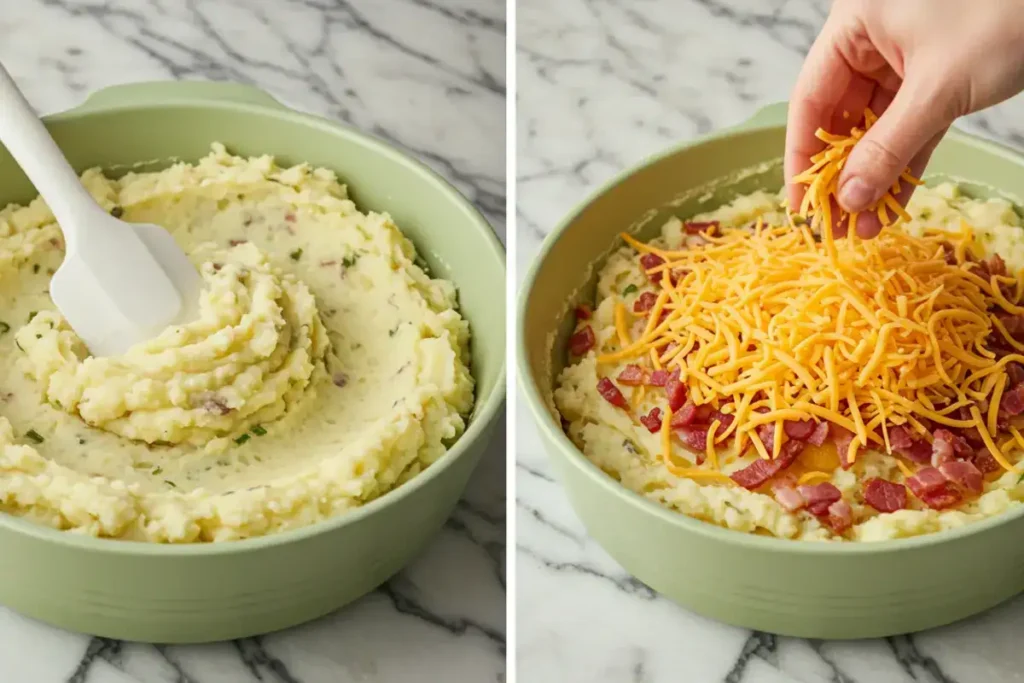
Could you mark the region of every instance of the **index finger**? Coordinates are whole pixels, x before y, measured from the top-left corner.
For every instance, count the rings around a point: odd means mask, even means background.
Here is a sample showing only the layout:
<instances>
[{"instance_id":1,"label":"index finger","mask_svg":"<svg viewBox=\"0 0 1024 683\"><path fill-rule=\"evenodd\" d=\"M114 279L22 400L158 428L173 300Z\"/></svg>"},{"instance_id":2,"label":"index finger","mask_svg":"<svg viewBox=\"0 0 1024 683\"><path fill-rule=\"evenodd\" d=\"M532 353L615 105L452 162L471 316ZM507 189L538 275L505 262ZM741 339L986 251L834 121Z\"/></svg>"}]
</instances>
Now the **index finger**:
<instances>
[{"instance_id":1,"label":"index finger","mask_svg":"<svg viewBox=\"0 0 1024 683\"><path fill-rule=\"evenodd\" d=\"M818 128L828 126L853 77L853 71L835 46L833 31L828 22L813 44L803 65L792 94L788 112L784 162L784 171L790 208L797 209L803 198L805 188L792 183L792 178L810 166L810 158L824 148L825 144L814 135Z\"/></svg>"}]
</instances>

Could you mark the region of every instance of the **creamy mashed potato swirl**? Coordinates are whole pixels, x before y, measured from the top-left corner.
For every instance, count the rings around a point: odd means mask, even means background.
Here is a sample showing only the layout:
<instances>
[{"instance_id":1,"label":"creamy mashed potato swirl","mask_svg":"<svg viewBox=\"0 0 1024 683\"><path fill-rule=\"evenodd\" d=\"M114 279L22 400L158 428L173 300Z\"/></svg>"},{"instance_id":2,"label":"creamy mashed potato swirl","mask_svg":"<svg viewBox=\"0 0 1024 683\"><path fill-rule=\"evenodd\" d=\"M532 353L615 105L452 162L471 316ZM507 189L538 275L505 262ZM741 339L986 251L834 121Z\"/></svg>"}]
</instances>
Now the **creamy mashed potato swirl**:
<instances>
[{"instance_id":1,"label":"creamy mashed potato swirl","mask_svg":"<svg viewBox=\"0 0 1024 683\"><path fill-rule=\"evenodd\" d=\"M244 159L214 144L212 153L195 164L178 163L162 171L107 178L96 168L83 174L82 181L100 204L128 221L157 223L173 234L205 278L200 317L112 358L92 358L56 311L48 295L49 279L64 257L61 232L43 201L0 209L0 511L71 532L130 540L176 543L240 539L304 526L365 504L424 471L462 434L473 405L474 382L469 369L469 328L457 309L457 293L452 283L429 276L413 247L387 214L360 212L331 172L303 164L280 168L270 156Z\"/></svg>"},{"instance_id":2,"label":"creamy mashed potato swirl","mask_svg":"<svg viewBox=\"0 0 1024 683\"><path fill-rule=\"evenodd\" d=\"M80 418L88 424L127 438L151 443L186 443L198 446L223 443L216 438L247 431L249 424L276 420L301 398L316 372L322 373L329 344L312 295L306 285L270 266L265 256L250 244L241 244L203 264L204 283L198 320L165 330L160 336L131 348L123 357L91 358L81 341L56 312L47 311L34 316L15 336L26 356L23 369L38 381L47 402Z\"/></svg>"}]
</instances>

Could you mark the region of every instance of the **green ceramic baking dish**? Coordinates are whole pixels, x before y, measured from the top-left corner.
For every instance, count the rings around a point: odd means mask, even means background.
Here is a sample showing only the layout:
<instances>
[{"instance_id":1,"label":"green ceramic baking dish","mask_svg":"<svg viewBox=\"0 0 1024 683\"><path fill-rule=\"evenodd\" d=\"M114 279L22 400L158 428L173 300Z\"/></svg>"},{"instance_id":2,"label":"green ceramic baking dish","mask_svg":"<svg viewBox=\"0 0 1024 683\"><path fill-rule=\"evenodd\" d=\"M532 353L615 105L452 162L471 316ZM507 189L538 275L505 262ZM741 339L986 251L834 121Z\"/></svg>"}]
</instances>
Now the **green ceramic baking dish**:
<instances>
[{"instance_id":1,"label":"green ceramic baking dish","mask_svg":"<svg viewBox=\"0 0 1024 683\"><path fill-rule=\"evenodd\" d=\"M521 385L556 471L587 531L629 572L664 595L699 613L730 624L786 635L830 639L876 637L916 631L949 623L989 608L1024 590L1024 510L1020 509L961 529L904 540L861 544L799 542L738 533L673 512L632 493L585 458L563 432L550 400L553 379L564 366L573 317L567 313L577 302L593 300L595 268L617 243L617 234L625 229L650 239L670 214L686 218L756 189L777 190L783 184L780 157L784 144L785 105L772 105L737 128L679 146L646 161L612 180L575 210L549 235L524 282L519 308L518 366ZM968 193L983 194L1024 187L1024 157L997 145L955 131L939 146L928 169L930 179L942 175L964 180Z\"/></svg>"},{"instance_id":2,"label":"green ceramic baking dish","mask_svg":"<svg viewBox=\"0 0 1024 683\"><path fill-rule=\"evenodd\" d=\"M471 472L488 445L504 401L504 252L488 224L457 191L430 170L377 140L327 120L288 109L263 92L242 85L189 82L168 82L117 86L96 93L76 109L45 118L50 131L76 170L99 166L116 173L131 168L160 169L175 159L193 161L207 154L211 143L218 140L240 155L274 154L284 164L306 162L335 170L361 209L388 210L435 273L457 283L462 311L472 329L472 370L477 382L476 406L466 432L441 459L404 485L355 511L306 528L243 541L173 546L92 538L64 533L0 513L0 603L50 624L95 635L148 642L200 642L247 636L277 630L324 615L372 590L407 564L439 531L464 489ZM6 150L0 150L0 202L24 202L36 194Z\"/></svg>"}]
</instances>

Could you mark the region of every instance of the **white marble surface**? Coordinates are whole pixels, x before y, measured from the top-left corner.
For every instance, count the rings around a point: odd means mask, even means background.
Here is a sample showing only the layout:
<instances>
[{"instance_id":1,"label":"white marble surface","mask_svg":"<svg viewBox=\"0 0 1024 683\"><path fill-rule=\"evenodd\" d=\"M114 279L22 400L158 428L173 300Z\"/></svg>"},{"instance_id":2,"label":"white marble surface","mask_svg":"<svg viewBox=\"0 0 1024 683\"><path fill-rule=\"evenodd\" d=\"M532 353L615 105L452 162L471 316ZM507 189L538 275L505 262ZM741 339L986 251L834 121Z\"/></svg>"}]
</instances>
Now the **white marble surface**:
<instances>
[{"instance_id":1,"label":"white marble surface","mask_svg":"<svg viewBox=\"0 0 1024 683\"><path fill-rule=\"evenodd\" d=\"M786 99L805 53L823 20L829 3L822 0L522 0L518 3L518 148L517 265L520 278L546 232L575 204L613 174L672 143L742 121L764 104ZM517 456L517 651L519 680L526 682L611 683L618 681L708 683L1010 683L1024 680L1024 649L1017 644L1024 627L1024 598L960 625L912 636L873 641L829 643L776 637L721 625L694 615L656 595L631 578L587 536L553 476L525 406L520 399ZM968 120L966 128L1024 147L1024 97Z\"/></svg>"},{"instance_id":2,"label":"white marble surface","mask_svg":"<svg viewBox=\"0 0 1024 683\"><path fill-rule=\"evenodd\" d=\"M172 78L240 81L260 86L292 106L349 122L409 150L456 184L504 235L505 171L505 8L502 0L18 0L7 0L0 11L0 57L35 106L44 113L70 107L101 86L121 82ZM383 681L505 680L505 547L503 435L499 433L465 498L437 541L408 569L382 589L324 620L279 634L207 646L152 646L91 638L54 629L0 608L0 683L337 683Z\"/></svg>"}]
</instances>

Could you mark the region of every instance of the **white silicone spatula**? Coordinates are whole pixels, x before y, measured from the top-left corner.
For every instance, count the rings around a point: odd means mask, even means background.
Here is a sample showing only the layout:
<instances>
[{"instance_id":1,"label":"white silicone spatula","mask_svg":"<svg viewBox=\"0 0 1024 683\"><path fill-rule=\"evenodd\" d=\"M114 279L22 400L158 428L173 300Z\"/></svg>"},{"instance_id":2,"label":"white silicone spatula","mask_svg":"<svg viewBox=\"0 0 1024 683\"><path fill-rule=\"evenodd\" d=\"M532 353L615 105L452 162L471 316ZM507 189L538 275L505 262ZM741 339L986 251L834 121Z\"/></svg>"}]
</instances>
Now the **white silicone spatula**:
<instances>
[{"instance_id":1,"label":"white silicone spatula","mask_svg":"<svg viewBox=\"0 0 1024 683\"><path fill-rule=\"evenodd\" d=\"M94 356L119 355L135 344L153 337L170 325L188 322L196 315L201 279L194 266L166 230L157 225L128 223L114 218L93 200L5 69L0 65L0 140L24 171L48 205L64 234L67 255L50 283L50 295L58 309Z\"/></svg>"}]
</instances>

